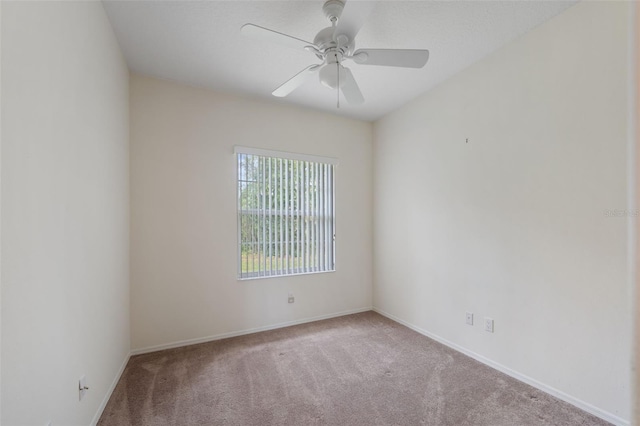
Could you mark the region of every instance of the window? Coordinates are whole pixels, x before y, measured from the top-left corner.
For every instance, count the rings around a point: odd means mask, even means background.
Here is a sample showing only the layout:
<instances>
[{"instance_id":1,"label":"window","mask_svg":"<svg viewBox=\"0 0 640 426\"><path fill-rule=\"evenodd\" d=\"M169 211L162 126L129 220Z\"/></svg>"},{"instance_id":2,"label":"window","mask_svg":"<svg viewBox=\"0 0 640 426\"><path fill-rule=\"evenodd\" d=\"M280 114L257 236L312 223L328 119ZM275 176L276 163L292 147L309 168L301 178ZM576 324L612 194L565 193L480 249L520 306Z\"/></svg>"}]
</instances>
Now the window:
<instances>
[{"instance_id":1,"label":"window","mask_svg":"<svg viewBox=\"0 0 640 426\"><path fill-rule=\"evenodd\" d=\"M242 279L335 271L334 173L335 159L289 153L268 151L251 148L236 147L237 163L238 235L238 277Z\"/></svg>"}]
</instances>

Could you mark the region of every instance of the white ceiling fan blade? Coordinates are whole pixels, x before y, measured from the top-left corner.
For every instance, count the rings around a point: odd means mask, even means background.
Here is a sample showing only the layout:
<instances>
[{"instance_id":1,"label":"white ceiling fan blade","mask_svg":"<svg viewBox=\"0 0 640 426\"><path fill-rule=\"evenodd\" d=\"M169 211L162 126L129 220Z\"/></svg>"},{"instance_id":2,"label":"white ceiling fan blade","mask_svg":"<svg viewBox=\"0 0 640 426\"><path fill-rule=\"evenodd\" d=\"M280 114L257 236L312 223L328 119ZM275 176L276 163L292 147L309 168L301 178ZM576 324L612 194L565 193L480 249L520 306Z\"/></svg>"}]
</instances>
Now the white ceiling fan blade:
<instances>
[{"instance_id":1,"label":"white ceiling fan blade","mask_svg":"<svg viewBox=\"0 0 640 426\"><path fill-rule=\"evenodd\" d=\"M364 103L364 98L350 69L345 67L344 70L345 70L346 78L344 83L341 88L342 93L349 104L360 104Z\"/></svg>"},{"instance_id":2,"label":"white ceiling fan blade","mask_svg":"<svg viewBox=\"0 0 640 426\"><path fill-rule=\"evenodd\" d=\"M364 1L350 0L345 3L344 8L339 18L332 38L337 41L339 36L344 35L348 37L348 42L352 42L363 25L374 7L374 3L371 1Z\"/></svg>"},{"instance_id":3,"label":"white ceiling fan blade","mask_svg":"<svg viewBox=\"0 0 640 426\"><path fill-rule=\"evenodd\" d=\"M244 35L257 38L289 47L299 49L303 49L307 46L313 46L313 43L282 33L249 23L241 26L241 31Z\"/></svg>"},{"instance_id":4,"label":"white ceiling fan blade","mask_svg":"<svg viewBox=\"0 0 640 426\"><path fill-rule=\"evenodd\" d=\"M413 68L421 68L427 63L429 56L429 50L407 49L358 49L353 55L353 59L356 63L366 65L372 65L391 66Z\"/></svg>"},{"instance_id":5,"label":"white ceiling fan blade","mask_svg":"<svg viewBox=\"0 0 640 426\"><path fill-rule=\"evenodd\" d=\"M273 91L272 94L277 97L285 97L293 91L302 85L309 77L317 72L321 65L314 64L304 69L297 74L286 82Z\"/></svg>"}]
</instances>

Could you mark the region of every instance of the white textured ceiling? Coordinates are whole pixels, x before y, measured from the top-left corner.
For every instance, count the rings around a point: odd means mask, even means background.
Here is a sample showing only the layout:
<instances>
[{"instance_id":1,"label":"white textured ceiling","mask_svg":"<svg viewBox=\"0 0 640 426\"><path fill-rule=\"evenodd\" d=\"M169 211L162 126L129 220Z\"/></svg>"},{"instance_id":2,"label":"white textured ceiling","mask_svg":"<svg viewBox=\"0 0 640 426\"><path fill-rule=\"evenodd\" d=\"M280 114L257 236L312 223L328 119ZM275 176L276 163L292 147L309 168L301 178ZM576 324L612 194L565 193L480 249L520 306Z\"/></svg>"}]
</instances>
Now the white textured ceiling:
<instances>
[{"instance_id":1,"label":"white textured ceiling","mask_svg":"<svg viewBox=\"0 0 640 426\"><path fill-rule=\"evenodd\" d=\"M219 91L267 98L274 102L295 104L356 118L373 121L394 110L522 34L573 5L574 1L376 1L374 9L356 39L356 47L379 48L430 49L430 60L422 70L359 65L350 61L345 63L352 71L365 98L364 105L350 106L341 100L340 109L336 109L336 93L320 85L316 79L311 80L285 98L275 98L270 94L274 89L307 66L321 61L307 51L300 51L244 36L239 31L243 24L252 23L282 32L311 42L319 30L330 25L322 11L323 1L308 0L274 1L119 1L105 0L105 7L130 69L135 72L209 88Z\"/></svg>"}]
</instances>

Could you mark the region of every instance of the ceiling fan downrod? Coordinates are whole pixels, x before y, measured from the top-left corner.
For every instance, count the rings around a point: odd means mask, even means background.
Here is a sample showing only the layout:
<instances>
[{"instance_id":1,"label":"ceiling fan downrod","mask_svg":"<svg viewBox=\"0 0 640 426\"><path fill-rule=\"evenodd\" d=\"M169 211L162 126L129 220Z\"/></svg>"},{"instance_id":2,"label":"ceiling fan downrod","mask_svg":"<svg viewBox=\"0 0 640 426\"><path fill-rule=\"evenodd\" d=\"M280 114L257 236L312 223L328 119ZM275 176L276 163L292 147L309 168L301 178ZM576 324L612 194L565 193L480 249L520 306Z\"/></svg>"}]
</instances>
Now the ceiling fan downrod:
<instances>
[{"instance_id":1,"label":"ceiling fan downrod","mask_svg":"<svg viewBox=\"0 0 640 426\"><path fill-rule=\"evenodd\" d=\"M325 15L329 20L332 24L332 26L335 26L344 8L344 2L340 0L327 0L323 6L323 11Z\"/></svg>"}]
</instances>

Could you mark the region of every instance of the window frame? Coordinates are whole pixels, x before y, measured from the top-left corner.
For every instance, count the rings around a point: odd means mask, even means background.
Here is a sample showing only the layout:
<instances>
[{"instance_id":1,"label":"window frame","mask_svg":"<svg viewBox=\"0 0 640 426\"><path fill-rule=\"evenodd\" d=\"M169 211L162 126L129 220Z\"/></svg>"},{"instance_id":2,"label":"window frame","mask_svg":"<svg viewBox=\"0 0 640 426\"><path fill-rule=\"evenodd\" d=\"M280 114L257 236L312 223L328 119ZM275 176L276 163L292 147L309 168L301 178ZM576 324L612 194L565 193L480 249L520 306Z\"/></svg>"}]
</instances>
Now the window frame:
<instances>
[{"instance_id":1,"label":"window frame","mask_svg":"<svg viewBox=\"0 0 640 426\"><path fill-rule=\"evenodd\" d=\"M237 239L236 243L237 265L236 272L238 281L303 275L336 272L336 178L338 162L337 158L241 146L234 146L236 197ZM330 208L327 212L329 216L323 215L320 210L314 210L311 214L305 203L300 204L301 210L295 210L295 218L316 218L325 226L330 223L332 234L325 233L323 241L313 239L314 244L320 244L324 247L329 247L330 257L330 266L322 270L306 270L311 267L306 265L301 268L298 263L298 268L280 266L274 275L272 262L267 270L266 260L263 268L260 249L258 249L258 256L259 268L258 272L243 272L243 244L247 244L242 239L242 218L245 211L242 207L241 191L241 182L240 155L263 157L265 162L274 160L279 161L295 161L298 168L301 164L311 163L312 168L330 166L323 172L329 174L328 186L324 188L324 202L330 202ZM285 243L289 247L294 242L302 247L309 244L309 236L287 240L280 240L280 254ZM278 212L273 212L272 208L258 206L258 211L263 217L261 224L264 225L267 215L277 216ZM319 262L319 251L316 251L313 257L309 256L309 261ZM281 209L279 213L281 217L284 215L293 216ZM305 228L298 224L295 229L297 233ZM266 239L261 242L256 242L257 246L266 244ZM281 174L278 178L278 183L283 183ZM282 227L283 222L279 221L278 226ZM292 181L287 184L293 185ZM317 181L313 181L316 186ZM299 261L299 257L295 258Z\"/></svg>"}]
</instances>

